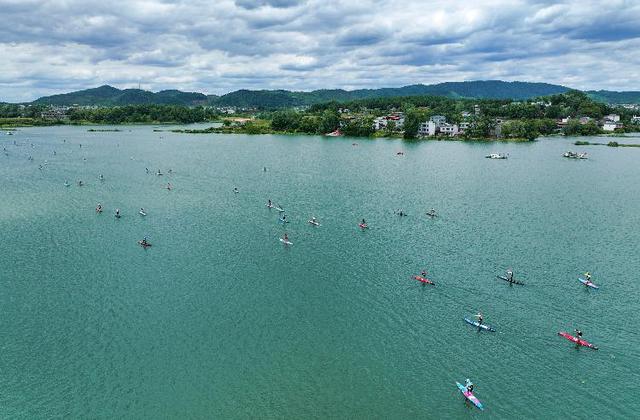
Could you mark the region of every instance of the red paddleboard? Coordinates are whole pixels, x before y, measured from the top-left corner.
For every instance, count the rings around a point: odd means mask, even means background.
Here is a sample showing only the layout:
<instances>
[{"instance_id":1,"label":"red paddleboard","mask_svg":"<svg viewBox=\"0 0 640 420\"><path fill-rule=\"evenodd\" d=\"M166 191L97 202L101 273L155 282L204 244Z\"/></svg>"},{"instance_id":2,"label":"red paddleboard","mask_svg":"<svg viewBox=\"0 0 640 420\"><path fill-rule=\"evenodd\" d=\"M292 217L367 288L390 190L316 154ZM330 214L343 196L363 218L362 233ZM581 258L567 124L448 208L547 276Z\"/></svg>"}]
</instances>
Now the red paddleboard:
<instances>
[{"instance_id":1,"label":"red paddleboard","mask_svg":"<svg viewBox=\"0 0 640 420\"><path fill-rule=\"evenodd\" d=\"M432 281L428 279L421 276L416 275L412 278L423 283L424 284L436 285L432 282Z\"/></svg>"},{"instance_id":2,"label":"red paddleboard","mask_svg":"<svg viewBox=\"0 0 640 420\"><path fill-rule=\"evenodd\" d=\"M558 335L562 336L568 340L573 342L581 346L587 347L598 351L598 347L586 341L573 336L570 334L566 332L558 332Z\"/></svg>"}]
</instances>

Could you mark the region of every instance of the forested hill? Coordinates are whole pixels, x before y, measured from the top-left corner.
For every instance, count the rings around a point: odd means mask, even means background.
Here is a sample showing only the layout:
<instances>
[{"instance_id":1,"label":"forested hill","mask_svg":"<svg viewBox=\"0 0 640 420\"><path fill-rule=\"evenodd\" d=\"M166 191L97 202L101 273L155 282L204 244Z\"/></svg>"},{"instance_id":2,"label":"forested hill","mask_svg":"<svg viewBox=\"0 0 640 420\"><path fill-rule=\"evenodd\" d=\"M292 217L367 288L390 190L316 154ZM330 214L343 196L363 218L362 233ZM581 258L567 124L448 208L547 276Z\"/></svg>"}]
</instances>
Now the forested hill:
<instances>
[{"instance_id":1,"label":"forested hill","mask_svg":"<svg viewBox=\"0 0 640 420\"><path fill-rule=\"evenodd\" d=\"M396 88L364 89L349 91L340 89L326 90L317 90L308 92L279 90L239 90L220 96L174 90L161 91L156 93L138 89L127 89L121 90L107 85L96 88L39 98L34 104L116 106L146 104L160 104L190 106L202 105L266 109L286 108L300 106L306 106L333 101L343 102L362 99L409 96L442 96L452 98L503 99L521 100L543 96L547 96L566 92L570 89L564 86L542 83L490 81L451 82L429 85L418 84ZM595 100L610 103L640 103L640 92L591 91L586 93Z\"/></svg>"},{"instance_id":2,"label":"forested hill","mask_svg":"<svg viewBox=\"0 0 640 420\"><path fill-rule=\"evenodd\" d=\"M96 88L78 91L64 94L42 97L33 102L34 104L51 105L118 106L130 105L153 104L180 105L188 106L201 104L202 105L206 104L209 99L207 96L201 93L189 92L184 92L176 90L165 90L156 93L139 89L126 89L122 90L106 85Z\"/></svg>"},{"instance_id":3,"label":"forested hill","mask_svg":"<svg viewBox=\"0 0 640 420\"><path fill-rule=\"evenodd\" d=\"M592 99L601 102L612 104L640 104L640 91L623 91L625 92L611 91L600 90L598 91L590 91L586 92Z\"/></svg>"}]
</instances>

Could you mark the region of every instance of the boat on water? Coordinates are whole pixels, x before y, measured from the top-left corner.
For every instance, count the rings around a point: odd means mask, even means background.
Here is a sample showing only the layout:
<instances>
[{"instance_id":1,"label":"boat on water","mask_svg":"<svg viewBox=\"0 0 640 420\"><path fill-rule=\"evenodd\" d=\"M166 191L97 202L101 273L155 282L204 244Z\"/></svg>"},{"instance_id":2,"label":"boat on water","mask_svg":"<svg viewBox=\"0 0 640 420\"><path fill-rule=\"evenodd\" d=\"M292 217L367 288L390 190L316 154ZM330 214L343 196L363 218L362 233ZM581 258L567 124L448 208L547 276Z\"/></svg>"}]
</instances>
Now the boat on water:
<instances>
[{"instance_id":1,"label":"boat on water","mask_svg":"<svg viewBox=\"0 0 640 420\"><path fill-rule=\"evenodd\" d=\"M486 158L493 159L507 159L509 155L496 153L492 153L490 154L485 156Z\"/></svg>"},{"instance_id":2,"label":"boat on water","mask_svg":"<svg viewBox=\"0 0 640 420\"><path fill-rule=\"evenodd\" d=\"M422 283L422 284L426 284L435 285L435 283L425 277L418 275L413 275L412 278Z\"/></svg>"},{"instance_id":3,"label":"boat on water","mask_svg":"<svg viewBox=\"0 0 640 420\"><path fill-rule=\"evenodd\" d=\"M496 330L492 327L488 325L484 324L480 324L479 322L465 317L464 320L467 323L478 328L479 330L483 330L491 332L495 332Z\"/></svg>"},{"instance_id":4,"label":"boat on water","mask_svg":"<svg viewBox=\"0 0 640 420\"><path fill-rule=\"evenodd\" d=\"M558 335L565 338L570 341L580 346L586 347L594 350L598 350L598 347L580 338L574 336L566 332L558 332Z\"/></svg>"},{"instance_id":5,"label":"boat on water","mask_svg":"<svg viewBox=\"0 0 640 420\"><path fill-rule=\"evenodd\" d=\"M576 152L568 151L563 154L563 157L573 159L588 159L587 153L585 152L578 153Z\"/></svg>"},{"instance_id":6,"label":"boat on water","mask_svg":"<svg viewBox=\"0 0 640 420\"><path fill-rule=\"evenodd\" d=\"M475 406L479 409L482 410L484 409L483 405L474 394L470 391L462 384L458 382L456 382L456 384L458 388L465 398L465 399L469 401Z\"/></svg>"},{"instance_id":7,"label":"boat on water","mask_svg":"<svg viewBox=\"0 0 640 420\"><path fill-rule=\"evenodd\" d=\"M138 243L141 246L145 249L146 249L152 246L152 244L143 239L144 240L139 240Z\"/></svg>"},{"instance_id":8,"label":"boat on water","mask_svg":"<svg viewBox=\"0 0 640 420\"><path fill-rule=\"evenodd\" d=\"M500 275L495 276L499 279L503 280L511 284L524 285L525 285L525 283L521 281L511 278L511 279L506 276Z\"/></svg>"},{"instance_id":9,"label":"boat on water","mask_svg":"<svg viewBox=\"0 0 640 420\"><path fill-rule=\"evenodd\" d=\"M591 281L581 277L580 278L579 276L578 281L588 288L599 289L599 286L596 285L592 282Z\"/></svg>"}]
</instances>

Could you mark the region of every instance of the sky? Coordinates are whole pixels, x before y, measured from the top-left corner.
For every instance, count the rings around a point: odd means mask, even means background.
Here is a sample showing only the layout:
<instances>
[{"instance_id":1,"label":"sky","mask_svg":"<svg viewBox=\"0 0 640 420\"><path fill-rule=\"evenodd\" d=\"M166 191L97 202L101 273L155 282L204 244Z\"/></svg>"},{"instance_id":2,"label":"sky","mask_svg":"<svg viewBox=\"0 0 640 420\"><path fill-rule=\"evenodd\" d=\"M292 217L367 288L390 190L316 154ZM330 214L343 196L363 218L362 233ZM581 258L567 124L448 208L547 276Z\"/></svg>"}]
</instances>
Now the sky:
<instances>
[{"instance_id":1,"label":"sky","mask_svg":"<svg viewBox=\"0 0 640 420\"><path fill-rule=\"evenodd\" d=\"M0 0L0 101L15 102L29 101L39 97L109 84L119 88L139 87L149 90L177 89L219 95L239 89L272 89L309 90L327 88L349 89L389 87L455 81L496 79L554 83L580 89L640 90L640 0L509 0L149 0Z\"/></svg>"}]
</instances>

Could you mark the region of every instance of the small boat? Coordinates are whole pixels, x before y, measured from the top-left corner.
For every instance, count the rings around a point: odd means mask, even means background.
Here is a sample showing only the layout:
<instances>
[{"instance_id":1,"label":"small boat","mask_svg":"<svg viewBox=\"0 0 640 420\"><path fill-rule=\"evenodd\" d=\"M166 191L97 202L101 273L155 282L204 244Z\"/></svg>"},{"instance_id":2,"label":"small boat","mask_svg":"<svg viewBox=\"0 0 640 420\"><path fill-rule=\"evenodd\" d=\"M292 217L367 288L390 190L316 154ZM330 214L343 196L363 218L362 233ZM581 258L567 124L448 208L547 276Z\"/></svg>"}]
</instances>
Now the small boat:
<instances>
[{"instance_id":1,"label":"small boat","mask_svg":"<svg viewBox=\"0 0 640 420\"><path fill-rule=\"evenodd\" d=\"M412 276L412 278L416 280L422 282L420 283L426 284L435 285L435 283L428 279L424 277L417 275Z\"/></svg>"},{"instance_id":2,"label":"small boat","mask_svg":"<svg viewBox=\"0 0 640 420\"><path fill-rule=\"evenodd\" d=\"M457 387L467 400L474 404L475 406L481 410L485 409L484 408L483 405L472 392L469 392L465 386L458 382L456 382Z\"/></svg>"},{"instance_id":3,"label":"small boat","mask_svg":"<svg viewBox=\"0 0 640 420\"><path fill-rule=\"evenodd\" d=\"M563 337L572 342L577 344L577 345L586 347L594 350L598 350L598 347L584 340L574 336L566 332L558 332L558 335Z\"/></svg>"},{"instance_id":4,"label":"small boat","mask_svg":"<svg viewBox=\"0 0 640 420\"><path fill-rule=\"evenodd\" d=\"M595 289L599 289L599 287L589 280L587 280L583 278L578 278L578 281L585 285L587 287Z\"/></svg>"},{"instance_id":5,"label":"small boat","mask_svg":"<svg viewBox=\"0 0 640 420\"><path fill-rule=\"evenodd\" d=\"M481 324L477 321L469 319L465 317L464 321L471 325L472 325L480 329L492 332L493 332L497 331L492 327L490 326L485 324Z\"/></svg>"},{"instance_id":6,"label":"small boat","mask_svg":"<svg viewBox=\"0 0 640 420\"><path fill-rule=\"evenodd\" d=\"M485 156L486 158L493 159L507 159L509 155L496 153L492 153L490 154Z\"/></svg>"},{"instance_id":7,"label":"small boat","mask_svg":"<svg viewBox=\"0 0 640 420\"><path fill-rule=\"evenodd\" d=\"M522 282L514 279L509 280L506 276L498 275L497 278L505 281L512 284L523 285L525 285L526 284Z\"/></svg>"},{"instance_id":8,"label":"small boat","mask_svg":"<svg viewBox=\"0 0 640 420\"><path fill-rule=\"evenodd\" d=\"M563 157L567 158L576 159L588 159L587 153L585 152L579 153L568 151L563 154Z\"/></svg>"}]
</instances>

